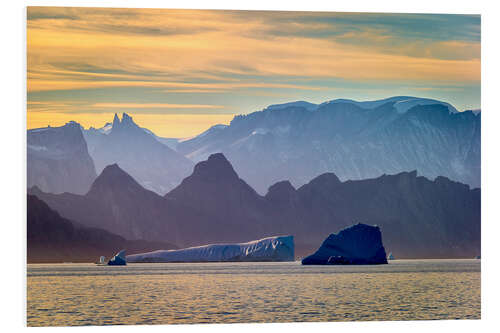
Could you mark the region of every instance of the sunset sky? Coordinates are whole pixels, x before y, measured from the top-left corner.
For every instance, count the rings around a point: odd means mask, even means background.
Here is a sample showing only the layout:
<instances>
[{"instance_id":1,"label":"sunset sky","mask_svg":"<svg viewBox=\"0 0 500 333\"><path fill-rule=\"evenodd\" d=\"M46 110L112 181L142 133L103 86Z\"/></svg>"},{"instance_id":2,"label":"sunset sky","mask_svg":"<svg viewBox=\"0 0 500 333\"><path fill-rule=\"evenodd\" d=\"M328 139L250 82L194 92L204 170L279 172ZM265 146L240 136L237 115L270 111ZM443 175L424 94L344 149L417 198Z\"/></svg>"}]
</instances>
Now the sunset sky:
<instances>
[{"instance_id":1,"label":"sunset sky","mask_svg":"<svg viewBox=\"0 0 500 333\"><path fill-rule=\"evenodd\" d=\"M378 14L319 12L283 12L85 8L29 7L27 17L27 112L27 128L61 125L72 119L87 127L100 127L112 119L113 113L129 112L140 125L163 137L190 137L217 123L228 123L234 115L258 111L271 104L300 100L318 103L337 98L370 100L399 95L407 95L439 99L450 103L460 110L480 108L481 25L479 15Z\"/></svg>"}]
</instances>

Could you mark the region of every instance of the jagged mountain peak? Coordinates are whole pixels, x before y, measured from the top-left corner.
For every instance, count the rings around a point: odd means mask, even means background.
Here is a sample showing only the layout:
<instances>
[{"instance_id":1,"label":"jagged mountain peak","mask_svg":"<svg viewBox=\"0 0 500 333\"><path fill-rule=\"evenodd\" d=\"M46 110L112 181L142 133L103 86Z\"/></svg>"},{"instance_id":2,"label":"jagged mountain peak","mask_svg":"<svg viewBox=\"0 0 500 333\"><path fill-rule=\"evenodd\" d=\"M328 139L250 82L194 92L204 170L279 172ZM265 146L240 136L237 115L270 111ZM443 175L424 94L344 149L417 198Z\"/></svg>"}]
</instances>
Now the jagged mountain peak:
<instances>
[{"instance_id":1,"label":"jagged mountain peak","mask_svg":"<svg viewBox=\"0 0 500 333\"><path fill-rule=\"evenodd\" d=\"M111 133L118 133L125 129L140 129L140 127L134 122L132 117L126 113L122 113L122 117L121 122L117 114L115 114L111 131ZM144 132L141 128L141 132L145 133L147 132Z\"/></svg>"},{"instance_id":2,"label":"jagged mountain peak","mask_svg":"<svg viewBox=\"0 0 500 333\"><path fill-rule=\"evenodd\" d=\"M132 117L126 113L122 113L122 123L133 123L135 124Z\"/></svg>"},{"instance_id":3,"label":"jagged mountain peak","mask_svg":"<svg viewBox=\"0 0 500 333\"><path fill-rule=\"evenodd\" d=\"M120 120L116 112L114 115L113 121L112 125L113 123L113 127L115 126L119 126L120 122Z\"/></svg>"}]
</instances>

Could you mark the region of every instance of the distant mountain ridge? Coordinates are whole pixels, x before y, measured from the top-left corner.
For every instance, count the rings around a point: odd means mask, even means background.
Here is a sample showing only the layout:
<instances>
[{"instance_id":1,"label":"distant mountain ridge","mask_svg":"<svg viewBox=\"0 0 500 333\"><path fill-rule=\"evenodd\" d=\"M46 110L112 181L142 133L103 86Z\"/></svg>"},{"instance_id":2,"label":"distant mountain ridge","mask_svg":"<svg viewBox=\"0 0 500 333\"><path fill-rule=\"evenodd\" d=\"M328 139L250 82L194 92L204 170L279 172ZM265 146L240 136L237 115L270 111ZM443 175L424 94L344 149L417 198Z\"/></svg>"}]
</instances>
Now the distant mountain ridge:
<instances>
[{"instance_id":1,"label":"distant mountain ridge","mask_svg":"<svg viewBox=\"0 0 500 333\"><path fill-rule=\"evenodd\" d=\"M328 104L349 103L356 105L364 109L372 109L388 103L393 103L394 106L398 113L404 113L406 112L415 106L432 105L441 105L446 107L450 113L458 113L458 110L454 107L451 104L433 99L427 98L421 98L409 96L396 96L379 100L369 101L357 101L349 99L337 99L325 102L320 105Z\"/></svg>"},{"instance_id":2,"label":"distant mountain ridge","mask_svg":"<svg viewBox=\"0 0 500 333\"><path fill-rule=\"evenodd\" d=\"M301 101L271 106L260 111L234 117L230 125L178 143L175 150L196 162L204 160L213 153L221 152L230 160L238 174L263 195L269 186L281 180L289 180L294 186L299 187L318 174L332 171L342 180L353 180L377 177L383 174L391 174L414 170L431 179L442 176L480 188L480 165L481 113L471 111L459 112L449 103L428 99L405 96L398 96L378 101L360 102L340 99L327 102L318 105Z\"/></svg>"},{"instance_id":3,"label":"distant mountain ridge","mask_svg":"<svg viewBox=\"0 0 500 333\"><path fill-rule=\"evenodd\" d=\"M229 125L215 125L191 139L162 138L145 128L140 127L124 112L121 121L117 114L112 121L97 129L92 127L86 130L73 121L62 127L28 130L28 187L36 185L44 191L56 193L69 192L79 194L85 193L96 176L107 165L118 163L143 186L162 195L174 188L190 173L195 162L204 160L213 153L222 152L231 160L236 171L259 193L264 194L269 186L281 180L288 180L297 188L320 173L333 172L342 180L372 178L387 173L391 174L413 170L432 179L440 175L480 188L480 164L481 110L458 112L451 104L431 99L406 96L397 96L375 101L357 101L346 99L337 99L318 104L301 101L271 105L261 111L235 117ZM66 158L56 157L44 146L32 141L48 129L48 133L75 130L79 126L84 138L71 149L80 155L66 151ZM54 142L51 144L63 146L66 142ZM61 138L53 140L73 141Z\"/></svg>"},{"instance_id":4,"label":"distant mountain ridge","mask_svg":"<svg viewBox=\"0 0 500 333\"><path fill-rule=\"evenodd\" d=\"M63 126L32 129L27 131L27 187L37 186L46 192L57 193L69 192L81 194L87 192L91 184L96 177L96 173L94 163L88 152L87 144L84 138L79 124L73 122L69 122Z\"/></svg>"},{"instance_id":5,"label":"distant mountain ridge","mask_svg":"<svg viewBox=\"0 0 500 333\"><path fill-rule=\"evenodd\" d=\"M151 131L139 127L128 114L123 113L121 121L116 113L111 126L109 123L102 129L91 128L83 131L84 135L89 147L89 152L93 159L99 174L107 165L117 163L132 176L143 186L160 194L164 194L180 183L180 181L190 173L194 164L188 159L175 151L166 144L169 140L155 136Z\"/></svg>"},{"instance_id":6,"label":"distant mountain ridge","mask_svg":"<svg viewBox=\"0 0 500 333\"><path fill-rule=\"evenodd\" d=\"M290 234L295 236L297 255L307 255L317 248L326 235L358 222L378 225L382 231L384 245L399 258L444 258L473 257L480 253L480 191L441 176L432 181L413 172L405 172L394 175L385 175L371 179L343 182L333 173L321 174L296 190L289 181L281 181L271 186L265 196L261 196L241 178L223 154L215 154L196 165L191 175L163 197L145 189L117 165L107 166L93 184L91 190L84 196L68 194L57 195L44 193L34 187L29 192L40 198L63 216L83 225L111 230L126 238L139 238L172 243L184 247L215 243L242 242L280 234Z\"/></svg>"}]
</instances>

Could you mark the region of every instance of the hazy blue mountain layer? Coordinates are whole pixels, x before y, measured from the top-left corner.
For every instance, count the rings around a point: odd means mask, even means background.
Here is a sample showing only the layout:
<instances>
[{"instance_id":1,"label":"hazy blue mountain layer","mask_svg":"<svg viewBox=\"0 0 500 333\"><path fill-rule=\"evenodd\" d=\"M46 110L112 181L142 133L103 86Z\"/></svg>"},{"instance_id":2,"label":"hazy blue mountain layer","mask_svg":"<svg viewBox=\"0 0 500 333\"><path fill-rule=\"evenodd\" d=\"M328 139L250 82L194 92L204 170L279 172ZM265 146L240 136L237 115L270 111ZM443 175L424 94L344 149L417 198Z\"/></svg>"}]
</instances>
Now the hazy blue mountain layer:
<instances>
[{"instance_id":1,"label":"hazy blue mountain layer","mask_svg":"<svg viewBox=\"0 0 500 333\"><path fill-rule=\"evenodd\" d=\"M377 101L361 102L339 99L317 105L305 102L297 102L271 106L261 111L235 117L230 125L214 128L192 139L179 142L176 146L177 151L196 162L204 160L213 153L222 152L232 163L238 174L260 193L264 194L270 185L282 180L288 180L297 188L319 174L332 171L342 180L357 180L414 170L431 179L441 176L480 188L480 159L481 117L479 112L471 111L459 112L450 104L430 99L400 96Z\"/></svg>"},{"instance_id":2,"label":"hazy blue mountain layer","mask_svg":"<svg viewBox=\"0 0 500 333\"><path fill-rule=\"evenodd\" d=\"M96 177L96 173L93 161L88 152L87 145L81 130L80 125L74 122L70 122L65 125L60 127L50 127L27 130L27 187L37 186L45 192L58 193L69 192L81 194L85 193L89 190L90 186Z\"/></svg>"},{"instance_id":3,"label":"hazy blue mountain layer","mask_svg":"<svg viewBox=\"0 0 500 333\"><path fill-rule=\"evenodd\" d=\"M182 179L191 173L194 164L189 160L169 147L166 143L168 139L156 137L153 133L138 126L131 117L124 112L121 121L116 114L113 123L109 123L101 129L92 128L83 131L89 147L89 152L93 159L96 166L97 173L99 173L108 165L116 163L139 182L142 186L163 195L180 183Z\"/></svg>"}]
</instances>

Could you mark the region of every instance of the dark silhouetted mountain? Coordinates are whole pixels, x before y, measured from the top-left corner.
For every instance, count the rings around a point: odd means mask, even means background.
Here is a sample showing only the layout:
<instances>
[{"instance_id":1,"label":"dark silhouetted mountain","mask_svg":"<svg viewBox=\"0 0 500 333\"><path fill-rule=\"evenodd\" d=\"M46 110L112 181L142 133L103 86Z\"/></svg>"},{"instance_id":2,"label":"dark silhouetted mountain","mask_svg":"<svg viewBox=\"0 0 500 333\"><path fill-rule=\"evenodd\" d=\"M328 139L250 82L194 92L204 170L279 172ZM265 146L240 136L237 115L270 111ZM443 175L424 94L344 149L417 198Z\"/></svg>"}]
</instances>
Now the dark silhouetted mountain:
<instances>
[{"instance_id":1,"label":"dark silhouetted mountain","mask_svg":"<svg viewBox=\"0 0 500 333\"><path fill-rule=\"evenodd\" d=\"M74 122L70 122L65 125L60 127L51 127L27 130L27 183L28 187L37 186L42 190L46 192L57 193L69 192L81 194L86 193L96 176L94 164L87 150L87 145L80 128L80 125Z\"/></svg>"},{"instance_id":2,"label":"dark silhouetted mountain","mask_svg":"<svg viewBox=\"0 0 500 333\"><path fill-rule=\"evenodd\" d=\"M112 124L107 124L101 129L91 128L83 132L89 146L89 152L93 159L98 174L108 165L117 163L144 187L163 195L176 186L192 171L193 163L189 160L166 145L160 142L161 138L156 137L152 132L139 127L128 114L123 113L122 120L115 114Z\"/></svg>"},{"instance_id":3,"label":"dark silhouetted mountain","mask_svg":"<svg viewBox=\"0 0 500 333\"><path fill-rule=\"evenodd\" d=\"M130 253L138 253L160 249L177 248L173 245L163 242L154 242L139 240L127 240L122 237L104 230L96 228L81 227L62 217L44 202L33 195L27 195L27 263L44 262L95 262L99 256L103 255L109 258L118 250L124 248Z\"/></svg>"},{"instance_id":4,"label":"dark silhouetted mountain","mask_svg":"<svg viewBox=\"0 0 500 333\"><path fill-rule=\"evenodd\" d=\"M239 214L243 217L251 215L260 210L258 207L263 200L254 190L241 179L238 176L229 162L221 153L211 155L207 161L200 162L195 166L192 174L183 180L181 184L166 195L165 197L173 201L181 202L185 205L200 209L209 213L219 214L223 217L233 217Z\"/></svg>"},{"instance_id":5,"label":"dark silhouetted mountain","mask_svg":"<svg viewBox=\"0 0 500 333\"><path fill-rule=\"evenodd\" d=\"M161 230L168 225L163 223L164 213L164 199L155 193L144 188L128 174L121 169L116 163L106 167L93 183L88 193L84 195L77 195L66 193L59 195L54 195L42 193L36 189L30 189L30 193L36 195L64 217L88 227L100 228L117 233L119 235L128 239L135 239L162 240L155 236L161 234Z\"/></svg>"},{"instance_id":6,"label":"dark silhouetted mountain","mask_svg":"<svg viewBox=\"0 0 500 333\"><path fill-rule=\"evenodd\" d=\"M188 207L182 202L166 199L152 191L143 188L140 184L117 165L117 163L106 167L94 182L88 193L84 195L76 195L69 193L57 195L42 192L38 187L29 188L28 192L39 197L64 217L73 221L79 225L105 229L128 239L142 239L158 241L176 240L175 245L190 246L196 244L198 239L204 240L205 235L210 238L215 231L211 226L211 223L219 224L216 219L194 207ZM206 223L195 230L190 229L192 221L206 221ZM187 235L193 235L194 244L190 239Z\"/></svg>"},{"instance_id":7,"label":"dark silhouetted mountain","mask_svg":"<svg viewBox=\"0 0 500 333\"><path fill-rule=\"evenodd\" d=\"M385 246L398 257L406 258L410 257L425 258L468 257L469 253L480 252L480 235L481 207L480 189L469 190L469 186L441 177L431 181L413 171L392 175L384 175L374 179L341 182L336 182L334 175L322 175L297 190L307 215L307 219L313 221L319 230L325 230L334 224L333 230L339 230L351 225L354 221L377 225L381 228Z\"/></svg>"},{"instance_id":8,"label":"dark silhouetted mountain","mask_svg":"<svg viewBox=\"0 0 500 333\"><path fill-rule=\"evenodd\" d=\"M459 112L450 104L430 99L400 96L377 101L359 102L348 100L336 100L317 105L298 102L271 106L262 111L234 117L230 125L177 144L176 150L196 162L203 160L213 153L222 152L232 163L236 172L260 193L264 193L270 185L282 180L288 180L296 187L300 187L314 177L325 172L333 172L342 180L353 180L377 177L383 174L393 174L405 171L417 170L420 174L432 179L440 175L476 187L480 187L480 147L481 117L479 112Z\"/></svg>"},{"instance_id":9,"label":"dark silhouetted mountain","mask_svg":"<svg viewBox=\"0 0 500 333\"><path fill-rule=\"evenodd\" d=\"M279 182L270 187L266 196L260 196L238 176L227 159L221 154L215 154L196 165L192 174L182 181L180 185L163 197L144 189L116 165L108 166L94 183L89 193L84 196L68 194L55 195L43 193L35 188L30 190L63 216L83 225L103 228L129 238L142 238L152 240L160 240L184 247L214 243L242 242L280 234L290 234L295 236L296 253L300 256L312 253L327 236L357 222L380 226L386 248L399 258L445 258L472 257L480 253L480 189L471 190L468 186L441 176L432 181L413 172L405 172L394 175L385 175L371 179L341 182L334 173L322 174L296 190L288 181Z\"/></svg>"},{"instance_id":10,"label":"dark silhouetted mountain","mask_svg":"<svg viewBox=\"0 0 500 333\"><path fill-rule=\"evenodd\" d=\"M274 235L266 222L267 206L266 201L238 176L231 165L222 154L213 154L205 161L198 163L195 167L192 175L183 180L181 184L166 195L166 199L189 210L198 210L211 217L205 217L206 221L191 221L193 225L187 229L198 230L200 223L207 224L212 226L205 235L212 238L207 239L207 242L242 242ZM185 236L189 237L189 233Z\"/></svg>"}]
</instances>

